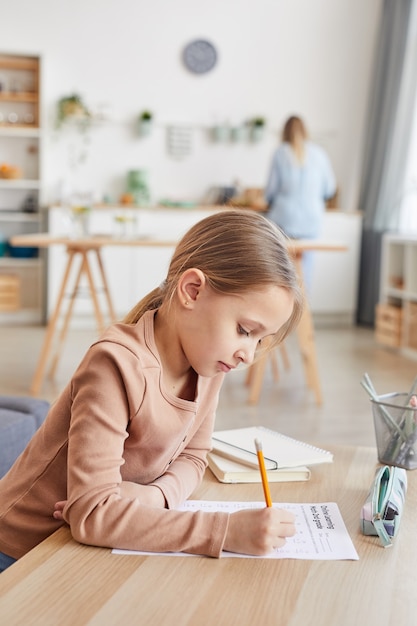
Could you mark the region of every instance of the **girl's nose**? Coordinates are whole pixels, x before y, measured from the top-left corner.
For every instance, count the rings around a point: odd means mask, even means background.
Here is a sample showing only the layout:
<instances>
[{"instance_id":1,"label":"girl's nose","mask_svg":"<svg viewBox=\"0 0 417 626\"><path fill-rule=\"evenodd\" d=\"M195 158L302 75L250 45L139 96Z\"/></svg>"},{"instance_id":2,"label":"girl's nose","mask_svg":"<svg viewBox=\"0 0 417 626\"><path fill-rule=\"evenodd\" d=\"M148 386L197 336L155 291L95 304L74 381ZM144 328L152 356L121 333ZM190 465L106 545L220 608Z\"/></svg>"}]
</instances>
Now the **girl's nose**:
<instances>
[{"instance_id":1,"label":"girl's nose","mask_svg":"<svg viewBox=\"0 0 417 626\"><path fill-rule=\"evenodd\" d=\"M252 363L254 359L256 347L256 344L253 349L252 349L248 347L247 348L238 350L235 355L237 359L239 359L241 363L248 365Z\"/></svg>"}]
</instances>

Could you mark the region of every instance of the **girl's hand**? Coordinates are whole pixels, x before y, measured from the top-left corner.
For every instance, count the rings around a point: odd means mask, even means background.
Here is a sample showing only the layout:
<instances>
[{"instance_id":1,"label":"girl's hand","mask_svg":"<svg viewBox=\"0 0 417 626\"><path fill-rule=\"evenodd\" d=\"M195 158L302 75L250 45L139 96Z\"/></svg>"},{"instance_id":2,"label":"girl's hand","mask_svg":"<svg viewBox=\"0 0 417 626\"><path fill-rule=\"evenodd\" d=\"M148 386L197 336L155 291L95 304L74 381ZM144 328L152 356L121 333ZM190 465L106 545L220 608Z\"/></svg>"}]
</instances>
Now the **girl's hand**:
<instances>
[{"instance_id":1,"label":"girl's hand","mask_svg":"<svg viewBox=\"0 0 417 626\"><path fill-rule=\"evenodd\" d=\"M288 511L271 507L254 510L242 510L230 515L228 530L223 548L228 551L252 555L261 556L270 553L273 549L282 547L286 543L286 538L294 535L296 531L294 522L295 518L294 514Z\"/></svg>"},{"instance_id":2,"label":"girl's hand","mask_svg":"<svg viewBox=\"0 0 417 626\"><path fill-rule=\"evenodd\" d=\"M54 509L53 515L54 519L58 520L59 521L64 521L63 514L63 510L65 506L67 501L66 500L64 501L60 501L56 503L55 504L55 511Z\"/></svg>"}]
</instances>

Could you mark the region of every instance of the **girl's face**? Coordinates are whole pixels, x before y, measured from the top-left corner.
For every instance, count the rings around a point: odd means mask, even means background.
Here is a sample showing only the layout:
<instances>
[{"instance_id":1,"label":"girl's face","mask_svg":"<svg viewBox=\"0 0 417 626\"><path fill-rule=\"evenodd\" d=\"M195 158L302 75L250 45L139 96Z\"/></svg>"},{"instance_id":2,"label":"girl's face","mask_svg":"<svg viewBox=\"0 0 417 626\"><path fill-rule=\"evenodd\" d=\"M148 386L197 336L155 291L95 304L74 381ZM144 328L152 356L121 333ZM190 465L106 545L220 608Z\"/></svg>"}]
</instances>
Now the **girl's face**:
<instances>
[{"instance_id":1,"label":"girl's face","mask_svg":"<svg viewBox=\"0 0 417 626\"><path fill-rule=\"evenodd\" d=\"M206 286L199 294L186 313L180 339L183 352L191 367L201 376L212 377L221 372L227 373L242 363L249 364L253 361L256 348L261 340L276 333L289 318L293 308L293 298L287 289L275 286L270 286L244 294L232 295L219 295Z\"/></svg>"}]
</instances>

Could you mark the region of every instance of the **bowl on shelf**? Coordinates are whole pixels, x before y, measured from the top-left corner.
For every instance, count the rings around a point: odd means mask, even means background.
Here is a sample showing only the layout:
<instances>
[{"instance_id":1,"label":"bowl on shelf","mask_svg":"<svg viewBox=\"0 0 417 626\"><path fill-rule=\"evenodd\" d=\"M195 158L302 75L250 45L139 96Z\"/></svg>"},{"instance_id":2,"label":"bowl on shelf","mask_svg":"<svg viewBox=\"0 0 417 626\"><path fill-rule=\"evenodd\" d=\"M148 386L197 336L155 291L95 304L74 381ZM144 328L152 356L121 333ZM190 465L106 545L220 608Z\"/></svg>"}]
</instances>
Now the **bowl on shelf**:
<instances>
[{"instance_id":1,"label":"bowl on shelf","mask_svg":"<svg viewBox=\"0 0 417 626\"><path fill-rule=\"evenodd\" d=\"M19 167L7 164L8 163L2 163L0 166L0 178L5 179L18 179L22 177L22 173Z\"/></svg>"},{"instance_id":2,"label":"bowl on shelf","mask_svg":"<svg viewBox=\"0 0 417 626\"><path fill-rule=\"evenodd\" d=\"M0 257L2 257L6 256L8 249L8 245L6 240L1 238L0 239Z\"/></svg>"},{"instance_id":3,"label":"bowl on shelf","mask_svg":"<svg viewBox=\"0 0 417 626\"><path fill-rule=\"evenodd\" d=\"M34 247L24 246L20 247L9 244L8 249L9 247L9 253L10 257L15 258L20 258L25 259L34 258L38 256L38 248Z\"/></svg>"}]
</instances>

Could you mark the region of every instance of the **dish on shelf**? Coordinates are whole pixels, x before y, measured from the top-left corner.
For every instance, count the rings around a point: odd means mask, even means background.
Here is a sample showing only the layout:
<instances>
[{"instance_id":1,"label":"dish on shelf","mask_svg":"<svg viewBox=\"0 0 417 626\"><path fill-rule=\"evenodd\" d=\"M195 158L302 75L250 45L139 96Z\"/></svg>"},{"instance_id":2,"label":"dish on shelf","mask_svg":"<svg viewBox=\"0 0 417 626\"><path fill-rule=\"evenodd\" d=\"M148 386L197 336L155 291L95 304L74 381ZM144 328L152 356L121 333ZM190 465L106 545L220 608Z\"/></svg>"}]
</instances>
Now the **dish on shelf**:
<instances>
[{"instance_id":1,"label":"dish on shelf","mask_svg":"<svg viewBox=\"0 0 417 626\"><path fill-rule=\"evenodd\" d=\"M8 249L8 246L7 241L0 238L0 257L4 257L7 253Z\"/></svg>"},{"instance_id":2,"label":"dish on shelf","mask_svg":"<svg viewBox=\"0 0 417 626\"><path fill-rule=\"evenodd\" d=\"M403 276L391 275L389 278L391 286L397 289L404 289L404 280Z\"/></svg>"},{"instance_id":3,"label":"dish on shelf","mask_svg":"<svg viewBox=\"0 0 417 626\"><path fill-rule=\"evenodd\" d=\"M20 168L16 166L10 165L6 163L2 163L0 166L0 178L5 179L18 179L22 177L22 173Z\"/></svg>"},{"instance_id":4,"label":"dish on shelf","mask_svg":"<svg viewBox=\"0 0 417 626\"><path fill-rule=\"evenodd\" d=\"M10 257L15 258L20 258L25 259L34 258L38 256L38 247L34 247L14 246L10 244L8 246L8 250Z\"/></svg>"}]
</instances>

